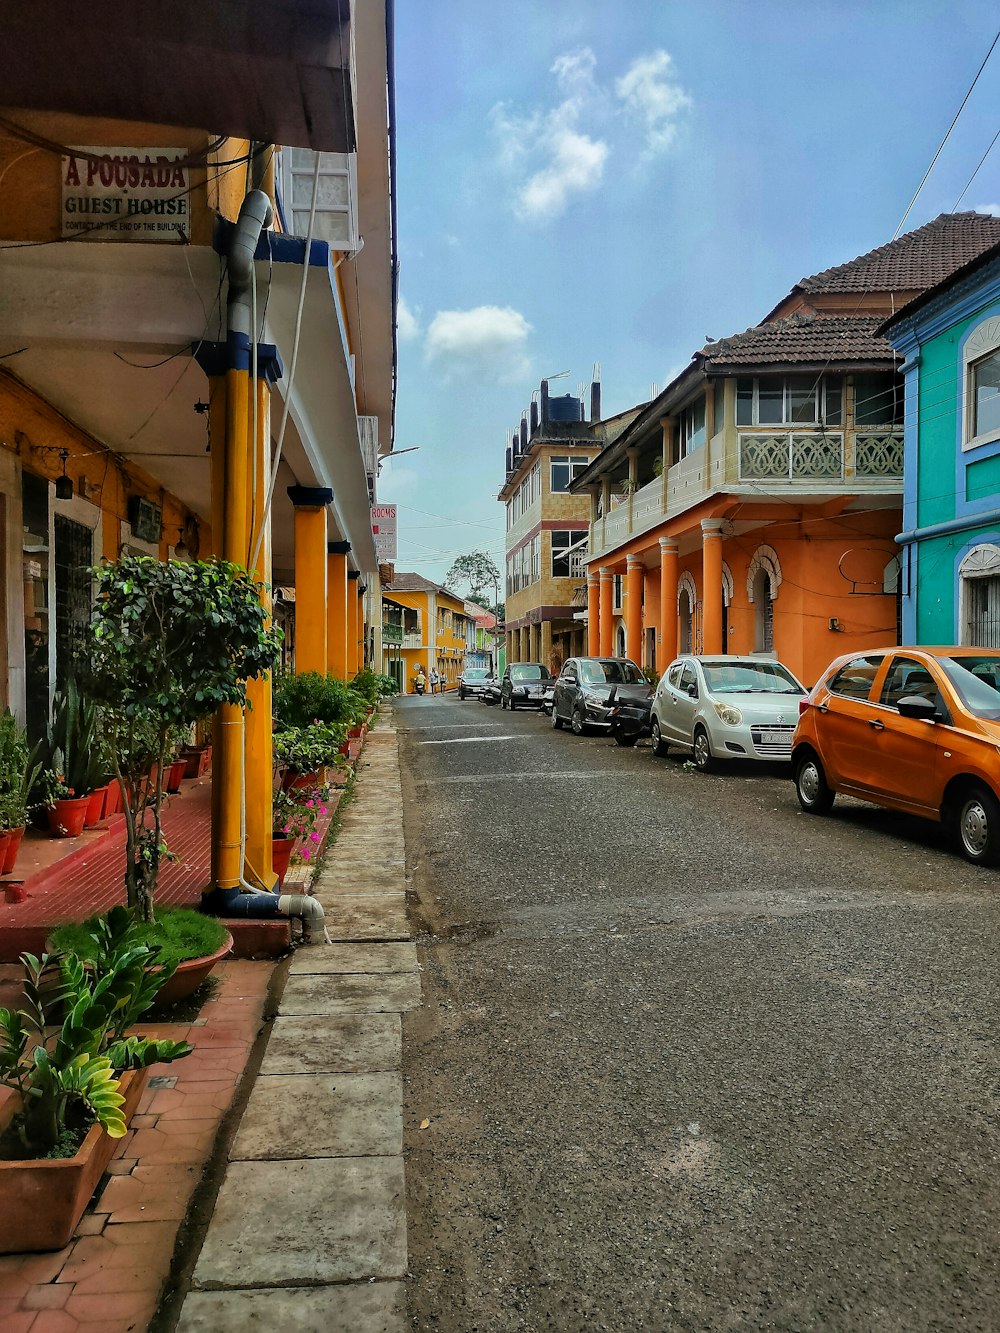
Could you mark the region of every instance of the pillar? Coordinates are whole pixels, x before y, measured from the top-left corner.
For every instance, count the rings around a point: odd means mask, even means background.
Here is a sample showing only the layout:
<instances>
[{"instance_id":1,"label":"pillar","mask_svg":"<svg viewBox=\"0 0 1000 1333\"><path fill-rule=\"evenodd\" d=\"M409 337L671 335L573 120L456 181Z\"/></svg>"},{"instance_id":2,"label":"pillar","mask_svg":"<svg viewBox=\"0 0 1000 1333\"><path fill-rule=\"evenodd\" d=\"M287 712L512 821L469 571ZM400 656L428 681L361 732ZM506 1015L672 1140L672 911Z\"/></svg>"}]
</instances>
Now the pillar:
<instances>
[{"instance_id":1,"label":"pillar","mask_svg":"<svg viewBox=\"0 0 1000 1333\"><path fill-rule=\"evenodd\" d=\"M359 648L361 631L359 625L361 608L359 591L360 581L360 571L349 570L348 575L346 630L346 679L352 680L359 670Z\"/></svg>"},{"instance_id":2,"label":"pillar","mask_svg":"<svg viewBox=\"0 0 1000 1333\"><path fill-rule=\"evenodd\" d=\"M244 878L256 887L271 890L277 886L272 864L272 797L273 775L272 724L272 680L269 672L265 677L247 682L247 707L244 717L245 853ZM257 379L257 435L253 469L253 491L257 498L265 494L271 470L270 392L265 378ZM252 572L269 590L272 581L270 523L264 520L263 505L251 503L249 519L250 550L257 553ZM264 594L267 610L271 609L270 591Z\"/></svg>"},{"instance_id":3,"label":"pillar","mask_svg":"<svg viewBox=\"0 0 1000 1333\"><path fill-rule=\"evenodd\" d=\"M348 569L347 562L351 544L345 540L327 543L327 603L328 672L339 679L346 679L348 671Z\"/></svg>"},{"instance_id":4,"label":"pillar","mask_svg":"<svg viewBox=\"0 0 1000 1333\"><path fill-rule=\"evenodd\" d=\"M642 654L642 611L643 565L640 556L629 554L627 558L626 584L627 588L626 623L626 654L634 663L641 664Z\"/></svg>"},{"instance_id":5,"label":"pillar","mask_svg":"<svg viewBox=\"0 0 1000 1333\"><path fill-rule=\"evenodd\" d=\"M505 632L505 657L508 665L515 660L514 651L515 633L512 629Z\"/></svg>"},{"instance_id":6,"label":"pillar","mask_svg":"<svg viewBox=\"0 0 1000 1333\"><path fill-rule=\"evenodd\" d=\"M678 543L673 537L661 537L659 541L660 555L660 630L661 651L659 660L661 673L677 655L678 645L677 591L678 577Z\"/></svg>"},{"instance_id":7,"label":"pillar","mask_svg":"<svg viewBox=\"0 0 1000 1333\"><path fill-rule=\"evenodd\" d=\"M325 675L327 671L327 506L332 502L333 493L329 488L299 486L288 487L288 494L294 506L295 575L296 603L295 621L296 633L295 669L297 674L312 671Z\"/></svg>"},{"instance_id":8,"label":"pillar","mask_svg":"<svg viewBox=\"0 0 1000 1333\"><path fill-rule=\"evenodd\" d=\"M587 644L586 651L588 656L597 656L600 652L600 579L598 569L592 566L587 571Z\"/></svg>"},{"instance_id":9,"label":"pillar","mask_svg":"<svg viewBox=\"0 0 1000 1333\"><path fill-rule=\"evenodd\" d=\"M702 519L703 603L703 651L707 654L723 652L722 633L722 607L723 593L722 570L722 519Z\"/></svg>"},{"instance_id":10,"label":"pillar","mask_svg":"<svg viewBox=\"0 0 1000 1333\"><path fill-rule=\"evenodd\" d=\"M614 635L613 622L614 609L613 604L614 595L613 572L609 566L600 567L599 606L599 652L601 656L612 656Z\"/></svg>"},{"instance_id":11,"label":"pillar","mask_svg":"<svg viewBox=\"0 0 1000 1333\"><path fill-rule=\"evenodd\" d=\"M530 661L530 627L526 625L520 628L519 633L519 653L518 660L522 662L526 662Z\"/></svg>"},{"instance_id":12,"label":"pillar","mask_svg":"<svg viewBox=\"0 0 1000 1333\"><path fill-rule=\"evenodd\" d=\"M540 644L539 661L550 670L554 652L552 624L551 620L543 620L540 626Z\"/></svg>"}]
</instances>

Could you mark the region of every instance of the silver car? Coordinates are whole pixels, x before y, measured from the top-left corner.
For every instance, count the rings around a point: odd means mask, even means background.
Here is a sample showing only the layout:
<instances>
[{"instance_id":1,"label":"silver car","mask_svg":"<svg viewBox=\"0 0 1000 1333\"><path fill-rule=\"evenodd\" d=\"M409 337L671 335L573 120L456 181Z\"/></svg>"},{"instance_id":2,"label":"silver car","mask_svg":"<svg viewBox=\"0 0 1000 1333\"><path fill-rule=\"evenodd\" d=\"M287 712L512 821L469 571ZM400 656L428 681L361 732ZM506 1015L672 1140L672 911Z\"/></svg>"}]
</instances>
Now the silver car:
<instances>
[{"instance_id":1,"label":"silver car","mask_svg":"<svg viewBox=\"0 0 1000 1333\"><path fill-rule=\"evenodd\" d=\"M663 756L671 745L691 752L696 768L707 773L721 759L747 759L769 761L790 761L792 737L799 717L799 701L806 697L806 690L788 669L776 661L747 655L682 656L671 663L659 681L652 705L651 733L653 753Z\"/></svg>"}]
</instances>

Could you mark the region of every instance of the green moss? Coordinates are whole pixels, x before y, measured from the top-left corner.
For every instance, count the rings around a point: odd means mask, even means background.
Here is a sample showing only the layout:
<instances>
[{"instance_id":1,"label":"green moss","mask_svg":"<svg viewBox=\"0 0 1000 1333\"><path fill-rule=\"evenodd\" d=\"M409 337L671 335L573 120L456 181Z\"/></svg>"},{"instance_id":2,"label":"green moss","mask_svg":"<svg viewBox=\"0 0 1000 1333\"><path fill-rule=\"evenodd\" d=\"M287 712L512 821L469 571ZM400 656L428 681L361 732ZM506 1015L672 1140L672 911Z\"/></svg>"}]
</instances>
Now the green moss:
<instances>
[{"instance_id":1,"label":"green moss","mask_svg":"<svg viewBox=\"0 0 1000 1333\"><path fill-rule=\"evenodd\" d=\"M227 933L223 924L217 919L187 908L162 908L157 911L156 920L149 924L139 923L136 927L136 937L143 942L160 947L160 960L166 967L189 959L204 957L214 953L223 945ZM81 923L66 923L55 928L49 938L49 949L75 953L84 960L92 959L94 942L88 933L88 920Z\"/></svg>"}]
</instances>

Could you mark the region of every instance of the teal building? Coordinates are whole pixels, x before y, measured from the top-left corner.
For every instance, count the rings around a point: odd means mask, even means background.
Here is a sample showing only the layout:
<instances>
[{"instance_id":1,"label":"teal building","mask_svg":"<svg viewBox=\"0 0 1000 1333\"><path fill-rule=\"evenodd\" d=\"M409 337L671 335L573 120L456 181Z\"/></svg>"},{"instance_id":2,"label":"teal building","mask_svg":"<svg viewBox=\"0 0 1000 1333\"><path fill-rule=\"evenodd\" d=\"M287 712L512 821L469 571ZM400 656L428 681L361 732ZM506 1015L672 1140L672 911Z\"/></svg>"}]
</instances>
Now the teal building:
<instances>
[{"instance_id":1,"label":"teal building","mask_svg":"<svg viewBox=\"0 0 1000 1333\"><path fill-rule=\"evenodd\" d=\"M904 358L901 370L905 382L903 531L896 537L901 547L902 641L908 644L954 644L1000 647L1000 245L996 245L914 300L880 329Z\"/></svg>"}]
</instances>

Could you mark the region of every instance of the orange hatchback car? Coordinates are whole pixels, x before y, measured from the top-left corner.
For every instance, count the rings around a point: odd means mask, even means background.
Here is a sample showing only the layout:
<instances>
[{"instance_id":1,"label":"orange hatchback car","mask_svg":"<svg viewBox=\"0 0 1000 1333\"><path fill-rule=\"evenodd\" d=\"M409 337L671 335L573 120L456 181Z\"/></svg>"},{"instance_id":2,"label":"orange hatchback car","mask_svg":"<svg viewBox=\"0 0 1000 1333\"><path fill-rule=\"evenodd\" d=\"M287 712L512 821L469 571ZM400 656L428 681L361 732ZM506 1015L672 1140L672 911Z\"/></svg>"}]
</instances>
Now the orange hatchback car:
<instances>
[{"instance_id":1,"label":"orange hatchback car","mask_svg":"<svg viewBox=\"0 0 1000 1333\"><path fill-rule=\"evenodd\" d=\"M840 657L831 664L806 700L802 701L792 749L793 776L800 805L807 813L827 813L837 791L889 808L941 821L953 831L963 856L977 865L1000 863L1000 650L954 647L891 648Z\"/></svg>"}]
</instances>

